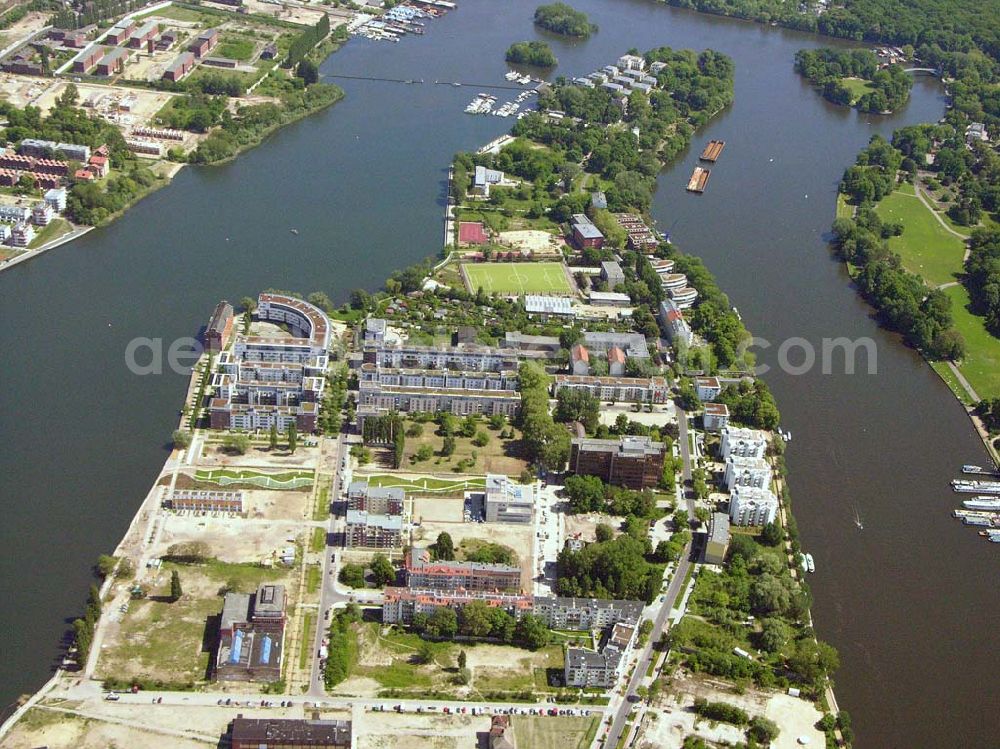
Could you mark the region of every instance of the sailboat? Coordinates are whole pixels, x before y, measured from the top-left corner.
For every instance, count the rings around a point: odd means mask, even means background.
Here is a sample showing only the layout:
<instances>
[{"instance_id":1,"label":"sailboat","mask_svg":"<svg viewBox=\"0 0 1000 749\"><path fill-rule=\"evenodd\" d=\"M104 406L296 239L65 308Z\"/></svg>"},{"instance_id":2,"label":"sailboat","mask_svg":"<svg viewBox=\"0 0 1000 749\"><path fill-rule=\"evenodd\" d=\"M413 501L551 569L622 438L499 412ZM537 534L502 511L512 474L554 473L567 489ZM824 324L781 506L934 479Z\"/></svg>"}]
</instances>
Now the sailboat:
<instances>
[{"instance_id":1,"label":"sailboat","mask_svg":"<svg viewBox=\"0 0 1000 749\"><path fill-rule=\"evenodd\" d=\"M854 513L855 517L854 521L856 526L859 530L863 530L864 526L856 506L854 508Z\"/></svg>"}]
</instances>

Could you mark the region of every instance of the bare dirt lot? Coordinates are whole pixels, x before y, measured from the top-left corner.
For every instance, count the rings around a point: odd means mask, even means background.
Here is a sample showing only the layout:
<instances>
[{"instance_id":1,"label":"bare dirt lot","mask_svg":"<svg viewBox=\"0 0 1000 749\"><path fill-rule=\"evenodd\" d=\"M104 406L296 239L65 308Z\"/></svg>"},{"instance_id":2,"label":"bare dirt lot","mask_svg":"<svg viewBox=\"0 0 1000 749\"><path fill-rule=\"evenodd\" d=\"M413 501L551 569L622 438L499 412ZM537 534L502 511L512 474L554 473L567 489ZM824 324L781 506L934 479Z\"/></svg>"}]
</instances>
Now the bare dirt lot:
<instances>
[{"instance_id":1,"label":"bare dirt lot","mask_svg":"<svg viewBox=\"0 0 1000 749\"><path fill-rule=\"evenodd\" d=\"M565 515L565 532L566 538L578 538L587 543L596 542L596 529L598 525L603 524L609 525L617 534L625 518L620 516L615 516L597 513L579 514L580 515L569 514Z\"/></svg>"},{"instance_id":2,"label":"bare dirt lot","mask_svg":"<svg viewBox=\"0 0 1000 749\"><path fill-rule=\"evenodd\" d=\"M218 615L221 611L223 600L220 593L224 587L252 593L262 581L284 583L288 594L287 607L294 605L296 592L294 572L286 569L267 569L248 564L232 564L213 561L198 565L165 563L156 576L148 581L148 597L129 602L124 613L117 609L107 612L105 620L106 632L97 670L99 678L138 679L176 684L192 684L204 680L215 643ZM169 597L171 572L175 569L179 572L183 594L176 602Z\"/></svg>"},{"instance_id":3,"label":"bare dirt lot","mask_svg":"<svg viewBox=\"0 0 1000 749\"><path fill-rule=\"evenodd\" d=\"M418 497L413 500L413 517L415 521L434 523L463 523L463 513L464 499L458 498L424 497Z\"/></svg>"},{"instance_id":4,"label":"bare dirt lot","mask_svg":"<svg viewBox=\"0 0 1000 749\"><path fill-rule=\"evenodd\" d=\"M745 710L751 717L762 716L774 721L780 729L780 736L770 745L775 749L792 749L800 745L799 738L807 738L808 745L822 747L825 740L822 732L814 727L822 716L813 703L781 693L750 690L744 694L736 694L723 683L704 678L680 675L669 695L660 700L656 709L649 712L637 745L641 749L668 748L681 748L685 736L696 735L710 742L728 742L732 744L745 741L745 734L740 728L724 723L713 724L696 716L691 710L695 697L703 697L710 701L726 702Z\"/></svg>"},{"instance_id":5,"label":"bare dirt lot","mask_svg":"<svg viewBox=\"0 0 1000 749\"><path fill-rule=\"evenodd\" d=\"M307 447L303 445L304 436L299 436L299 443L295 452L291 454L286 448L286 438L281 434L278 448L272 452L267 445L253 445L245 455L235 455L224 450L221 441L205 442L197 459L198 468L210 468L225 467L267 469L276 470L292 468L302 469L315 468L319 458L319 447Z\"/></svg>"},{"instance_id":6,"label":"bare dirt lot","mask_svg":"<svg viewBox=\"0 0 1000 749\"><path fill-rule=\"evenodd\" d=\"M162 529L156 545L151 551L151 556L165 556L174 545L195 542L206 543L212 556L225 562L237 563L249 561L276 560L275 553L295 542L304 542L305 534L301 522L291 521L260 521L231 517L198 516L191 514L165 514Z\"/></svg>"}]
</instances>

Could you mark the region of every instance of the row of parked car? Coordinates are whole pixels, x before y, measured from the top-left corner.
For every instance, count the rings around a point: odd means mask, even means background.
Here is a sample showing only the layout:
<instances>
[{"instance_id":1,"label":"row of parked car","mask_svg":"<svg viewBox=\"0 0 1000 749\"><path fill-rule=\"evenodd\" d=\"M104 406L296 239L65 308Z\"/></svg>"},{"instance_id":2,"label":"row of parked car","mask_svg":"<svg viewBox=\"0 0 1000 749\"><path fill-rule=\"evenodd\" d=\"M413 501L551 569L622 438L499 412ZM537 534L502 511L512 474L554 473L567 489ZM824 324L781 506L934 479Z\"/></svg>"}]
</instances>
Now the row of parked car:
<instances>
[{"instance_id":1,"label":"row of parked car","mask_svg":"<svg viewBox=\"0 0 1000 749\"><path fill-rule=\"evenodd\" d=\"M445 714L464 714L468 713L473 715L490 714L556 716L588 716L592 713L589 709L577 708L571 708L501 707L453 707L446 706L442 708L433 705L425 707L421 706L414 708L401 704L397 704L391 709L398 713L413 712L421 713L426 712L441 712ZM383 712L387 710L387 705L378 704L370 706L370 710L374 712Z\"/></svg>"}]
</instances>

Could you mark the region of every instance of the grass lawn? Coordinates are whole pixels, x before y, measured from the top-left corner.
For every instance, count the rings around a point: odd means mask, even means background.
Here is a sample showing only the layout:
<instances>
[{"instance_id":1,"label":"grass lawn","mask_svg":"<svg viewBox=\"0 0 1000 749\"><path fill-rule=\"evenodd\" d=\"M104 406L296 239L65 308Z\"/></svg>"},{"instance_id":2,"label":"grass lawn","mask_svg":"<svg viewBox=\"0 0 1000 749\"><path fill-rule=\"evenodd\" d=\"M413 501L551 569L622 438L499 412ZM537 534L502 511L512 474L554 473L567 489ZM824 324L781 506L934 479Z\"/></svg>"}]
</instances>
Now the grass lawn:
<instances>
[{"instance_id":1,"label":"grass lawn","mask_svg":"<svg viewBox=\"0 0 1000 749\"><path fill-rule=\"evenodd\" d=\"M841 83L851 92L851 104L853 105L865 94L875 89L871 83L863 79L854 77L846 77L841 79Z\"/></svg>"},{"instance_id":2,"label":"grass lawn","mask_svg":"<svg viewBox=\"0 0 1000 749\"><path fill-rule=\"evenodd\" d=\"M440 455L445 437L436 434L437 425L433 423L422 424L423 432L420 437L407 437L402 466L416 471L425 470L436 473L451 471L464 461L461 473L498 473L518 477L528 464L523 458L523 449L520 439L520 434L516 429L514 439L500 439L498 431L488 429L484 421L477 429L489 435L489 442L484 446L473 445L471 437L455 436L455 452L448 456ZM416 453L424 446L430 446L434 455L426 460L416 461ZM473 451L477 454L474 464L470 465ZM406 422L408 427L413 422Z\"/></svg>"},{"instance_id":3,"label":"grass lawn","mask_svg":"<svg viewBox=\"0 0 1000 749\"><path fill-rule=\"evenodd\" d=\"M321 567L317 564L309 564L306 568L305 582L306 586L306 590L308 594L313 594L317 592L320 586L322 573Z\"/></svg>"},{"instance_id":4,"label":"grass lawn","mask_svg":"<svg viewBox=\"0 0 1000 749\"><path fill-rule=\"evenodd\" d=\"M256 485L268 489L295 489L310 485L313 481L313 471L289 471L277 473L269 473L251 470L209 469L196 471L195 480L201 482L210 482L222 485L241 483Z\"/></svg>"},{"instance_id":5,"label":"grass lawn","mask_svg":"<svg viewBox=\"0 0 1000 749\"><path fill-rule=\"evenodd\" d=\"M374 475L367 478L372 487L402 487L406 492L437 493L460 493L468 490L485 488L485 477L479 478L468 478L452 480L439 479L431 477L416 478L410 479L396 475Z\"/></svg>"},{"instance_id":6,"label":"grass lawn","mask_svg":"<svg viewBox=\"0 0 1000 749\"><path fill-rule=\"evenodd\" d=\"M853 218L854 212L854 207L849 203L846 195L842 193L838 193L836 207L836 218Z\"/></svg>"},{"instance_id":7,"label":"grass lawn","mask_svg":"<svg viewBox=\"0 0 1000 749\"><path fill-rule=\"evenodd\" d=\"M161 9L141 14L135 17L141 19L153 16L174 20L186 22L207 22L213 19L211 16L194 10L174 5L170 5Z\"/></svg>"},{"instance_id":8,"label":"grass lawn","mask_svg":"<svg viewBox=\"0 0 1000 749\"><path fill-rule=\"evenodd\" d=\"M1000 341L988 332L983 318L972 314L967 308L970 301L967 290L959 285L944 290L952 301L952 313L955 325L965 339L967 350L966 358L957 366L981 398L1000 397Z\"/></svg>"},{"instance_id":9,"label":"grass lawn","mask_svg":"<svg viewBox=\"0 0 1000 749\"><path fill-rule=\"evenodd\" d=\"M918 198L898 192L892 193L880 202L876 209L879 216L886 221L901 222L905 227L902 235L889 240L890 249L899 254L906 269L921 276L930 284L935 286L954 281L963 268L964 242L947 231L937 220L932 212Z\"/></svg>"},{"instance_id":10,"label":"grass lawn","mask_svg":"<svg viewBox=\"0 0 1000 749\"><path fill-rule=\"evenodd\" d=\"M467 279L469 291L474 293L480 286L488 293L513 294L535 293L542 294L571 294L573 290L569 282L562 264L553 262L541 262L539 263L497 263L463 264L462 268Z\"/></svg>"},{"instance_id":11,"label":"grass lawn","mask_svg":"<svg viewBox=\"0 0 1000 749\"><path fill-rule=\"evenodd\" d=\"M310 653L315 634L316 614L311 611L306 611L303 617L303 634L301 644L299 651L299 668L304 670L307 666Z\"/></svg>"},{"instance_id":12,"label":"grass lawn","mask_svg":"<svg viewBox=\"0 0 1000 749\"><path fill-rule=\"evenodd\" d=\"M256 46L253 41L239 36L228 35L223 37L214 53L217 56L242 61L248 61L253 56Z\"/></svg>"},{"instance_id":13,"label":"grass lawn","mask_svg":"<svg viewBox=\"0 0 1000 749\"><path fill-rule=\"evenodd\" d=\"M72 231L72 225L67 221L58 217L52 221L45 227L35 235L34 239L29 243L29 249L35 249L55 240Z\"/></svg>"},{"instance_id":14,"label":"grass lawn","mask_svg":"<svg viewBox=\"0 0 1000 749\"><path fill-rule=\"evenodd\" d=\"M583 749L590 745L600 725L600 717L561 717L557 719L539 716L520 716L513 724L518 746L530 747L534 749Z\"/></svg>"},{"instance_id":15,"label":"grass lawn","mask_svg":"<svg viewBox=\"0 0 1000 749\"><path fill-rule=\"evenodd\" d=\"M321 552L325 548L326 542L326 529L319 527L314 527L311 535L309 547L311 552Z\"/></svg>"}]
</instances>

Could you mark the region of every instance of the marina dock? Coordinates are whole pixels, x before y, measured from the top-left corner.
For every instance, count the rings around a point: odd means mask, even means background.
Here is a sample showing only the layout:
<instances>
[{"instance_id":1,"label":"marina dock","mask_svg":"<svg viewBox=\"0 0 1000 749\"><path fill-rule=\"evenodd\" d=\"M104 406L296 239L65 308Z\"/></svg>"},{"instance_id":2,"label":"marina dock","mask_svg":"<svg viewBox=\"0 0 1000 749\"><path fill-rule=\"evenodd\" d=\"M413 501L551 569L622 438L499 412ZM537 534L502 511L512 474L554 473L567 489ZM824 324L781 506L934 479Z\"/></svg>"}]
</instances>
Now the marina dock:
<instances>
[{"instance_id":1,"label":"marina dock","mask_svg":"<svg viewBox=\"0 0 1000 749\"><path fill-rule=\"evenodd\" d=\"M694 169L686 187L689 192L703 193L706 187L711 171L699 166Z\"/></svg>"},{"instance_id":2,"label":"marina dock","mask_svg":"<svg viewBox=\"0 0 1000 749\"><path fill-rule=\"evenodd\" d=\"M701 161L714 162L720 157L725 145L725 141L719 140L711 140L706 146L699 157Z\"/></svg>"}]
</instances>

